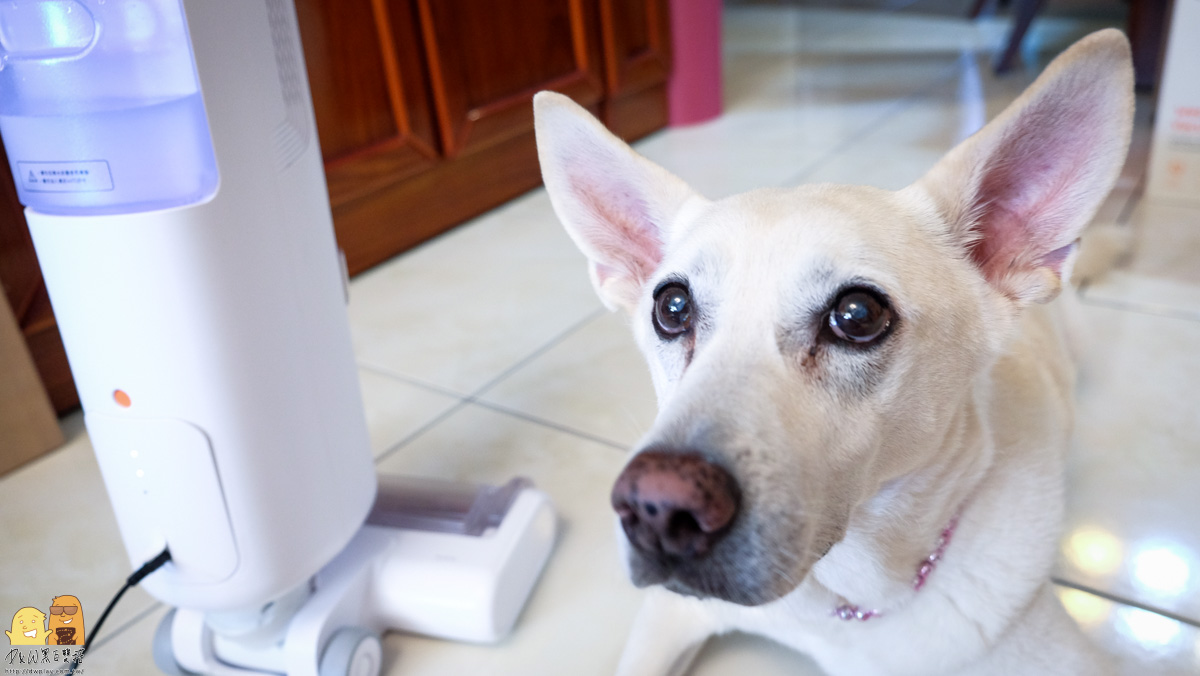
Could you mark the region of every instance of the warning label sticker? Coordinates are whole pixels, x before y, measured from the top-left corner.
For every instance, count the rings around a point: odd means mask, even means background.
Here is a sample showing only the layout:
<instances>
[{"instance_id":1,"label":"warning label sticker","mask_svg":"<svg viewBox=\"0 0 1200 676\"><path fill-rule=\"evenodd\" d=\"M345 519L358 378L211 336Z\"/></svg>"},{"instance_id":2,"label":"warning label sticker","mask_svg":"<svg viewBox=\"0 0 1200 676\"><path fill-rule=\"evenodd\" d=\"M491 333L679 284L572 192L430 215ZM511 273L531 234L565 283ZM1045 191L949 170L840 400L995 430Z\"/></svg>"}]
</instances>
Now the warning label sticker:
<instances>
[{"instance_id":1,"label":"warning label sticker","mask_svg":"<svg viewBox=\"0 0 1200 676\"><path fill-rule=\"evenodd\" d=\"M36 192L88 192L113 190L113 183L110 168L105 160L93 161L65 162L17 162L19 174L15 178L25 190Z\"/></svg>"}]
</instances>

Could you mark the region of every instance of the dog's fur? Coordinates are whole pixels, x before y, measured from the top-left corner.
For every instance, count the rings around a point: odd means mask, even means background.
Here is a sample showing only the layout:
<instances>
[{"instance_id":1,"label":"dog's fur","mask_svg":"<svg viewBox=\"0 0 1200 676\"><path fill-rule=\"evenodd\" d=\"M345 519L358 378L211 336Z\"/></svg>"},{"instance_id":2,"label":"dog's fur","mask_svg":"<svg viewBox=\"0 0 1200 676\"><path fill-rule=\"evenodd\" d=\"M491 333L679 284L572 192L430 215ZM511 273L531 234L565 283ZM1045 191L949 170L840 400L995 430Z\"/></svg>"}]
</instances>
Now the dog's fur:
<instances>
[{"instance_id":1,"label":"dog's fur","mask_svg":"<svg viewBox=\"0 0 1200 676\"><path fill-rule=\"evenodd\" d=\"M658 418L637 448L689 448L730 472L741 488L741 508L727 535L687 572L662 571L621 538L633 582L649 588L617 671L626 676L662 676L685 668L706 637L733 629L764 635L813 656L830 675L1101 674L1107 669L1056 600L1049 582L1063 510L1062 474L1072 422L1073 366L1048 303L1058 295L1069 273L1076 241L1118 176L1127 149L1133 108L1129 45L1117 30L1089 35L1055 60L1027 91L985 128L955 148L922 179L899 192L831 184L760 190L710 202L618 140L582 109L558 94L540 93L534 101L541 167L556 213L588 259L592 281L606 305L629 312L636 338L650 365L660 407ZM889 335L866 348L837 341L824 328L839 290L865 286L881 291L894 311ZM694 324L684 337L663 341L652 328L653 292L665 279L686 282L694 304ZM961 511L957 532L923 590L912 588L916 566L934 550L940 531ZM866 621L838 619L832 611L845 602L882 613Z\"/></svg>"}]
</instances>

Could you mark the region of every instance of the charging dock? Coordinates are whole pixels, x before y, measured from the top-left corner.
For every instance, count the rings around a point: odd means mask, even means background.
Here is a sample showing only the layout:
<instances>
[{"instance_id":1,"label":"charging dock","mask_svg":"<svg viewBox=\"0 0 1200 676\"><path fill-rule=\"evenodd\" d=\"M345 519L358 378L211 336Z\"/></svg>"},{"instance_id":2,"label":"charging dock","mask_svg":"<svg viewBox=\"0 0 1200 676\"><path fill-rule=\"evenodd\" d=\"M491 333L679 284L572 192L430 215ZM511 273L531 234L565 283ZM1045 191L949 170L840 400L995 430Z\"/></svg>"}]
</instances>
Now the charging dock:
<instances>
[{"instance_id":1,"label":"charging dock","mask_svg":"<svg viewBox=\"0 0 1200 676\"><path fill-rule=\"evenodd\" d=\"M458 641L489 643L504 637L512 628L553 550L557 520L549 499L526 479L515 479L499 487L384 476L368 521L347 547L302 589L269 604L237 614L178 609L165 616L155 637L155 658L161 670L173 674L205 673L225 676L283 672L293 676L375 676L382 666L381 633L391 629Z\"/></svg>"}]
</instances>

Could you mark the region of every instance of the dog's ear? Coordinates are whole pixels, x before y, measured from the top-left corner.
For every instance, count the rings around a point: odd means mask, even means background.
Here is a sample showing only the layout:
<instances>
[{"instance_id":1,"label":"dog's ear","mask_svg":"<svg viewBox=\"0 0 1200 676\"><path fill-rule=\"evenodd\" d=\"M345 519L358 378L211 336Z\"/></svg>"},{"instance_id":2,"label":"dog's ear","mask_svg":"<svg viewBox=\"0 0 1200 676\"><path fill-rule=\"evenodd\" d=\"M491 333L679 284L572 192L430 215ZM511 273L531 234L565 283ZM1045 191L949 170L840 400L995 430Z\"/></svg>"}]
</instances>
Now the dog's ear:
<instances>
[{"instance_id":1,"label":"dog's ear","mask_svg":"<svg viewBox=\"0 0 1200 676\"><path fill-rule=\"evenodd\" d=\"M992 286L1020 305L1054 299L1069 273L1076 242L1115 182L1128 149L1134 104L1132 64L1128 42L1118 30L1108 29L1087 36L1054 60L1037 80L997 118L955 148L913 187L926 192L958 241Z\"/></svg>"},{"instance_id":2,"label":"dog's ear","mask_svg":"<svg viewBox=\"0 0 1200 676\"><path fill-rule=\"evenodd\" d=\"M599 296L609 309L633 310L644 285L659 265L670 224L686 202L698 196L678 178L639 155L566 96L543 91L534 97L536 139L542 174L555 211L574 241L589 261L589 273Z\"/></svg>"}]
</instances>

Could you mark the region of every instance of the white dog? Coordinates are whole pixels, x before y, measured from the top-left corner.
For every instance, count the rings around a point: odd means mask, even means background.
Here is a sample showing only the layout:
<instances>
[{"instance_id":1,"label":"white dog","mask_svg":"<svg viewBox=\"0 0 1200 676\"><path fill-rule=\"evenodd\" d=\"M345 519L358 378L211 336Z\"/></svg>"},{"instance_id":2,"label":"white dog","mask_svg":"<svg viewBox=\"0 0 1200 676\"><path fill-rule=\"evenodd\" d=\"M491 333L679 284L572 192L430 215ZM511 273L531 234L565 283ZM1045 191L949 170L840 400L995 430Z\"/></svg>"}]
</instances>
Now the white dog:
<instances>
[{"instance_id":1,"label":"white dog","mask_svg":"<svg viewBox=\"0 0 1200 676\"><path fill-rule=\"evenodd\" d=\"M1127 150L1134 105L1128 43L1117 30L1090 35L1063 54L1000 116L953 150L920 181L900 191L829 185L759 190L712 202L634 152L564 96L543 92L534 99L541 169L556 212L589 261L591 279L605 304L628 312L658 393L660 413L615 484L612 497L630 575L637 586L650 587L617 670L624 675L662 676L685 669L708 636L733 630L757 633L809 654L832 676L1098 674L1108 670L1057 601L1048 582L1063 512L1063 463L1072 424L1073 368L1058 326L1044 304L1058 296L1071 267L1076 241L1116 179Z\"/></svg>"}]
</instances>

